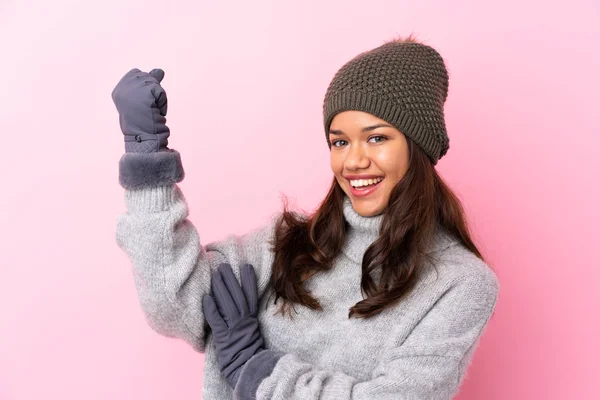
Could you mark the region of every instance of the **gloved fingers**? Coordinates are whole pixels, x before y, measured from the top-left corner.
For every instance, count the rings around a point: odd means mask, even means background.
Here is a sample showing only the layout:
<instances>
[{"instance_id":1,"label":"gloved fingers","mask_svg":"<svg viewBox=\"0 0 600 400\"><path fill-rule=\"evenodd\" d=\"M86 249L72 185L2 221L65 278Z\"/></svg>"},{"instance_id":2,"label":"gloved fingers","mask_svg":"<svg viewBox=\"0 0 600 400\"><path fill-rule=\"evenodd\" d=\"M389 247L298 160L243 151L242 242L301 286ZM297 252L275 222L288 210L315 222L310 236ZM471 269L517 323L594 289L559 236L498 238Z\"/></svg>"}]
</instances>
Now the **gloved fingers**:
<instances>
[{"instance_id":1,"label":"gloved fingers","mask_svg":"<svg viewBox=\"0 0 600 400\"><path fill-rule=\"evenodd\" d=\"M139 74L137 73L142 73L142 71L141 70L137 68L135 68L131 69L131 70L127 72L125 76L129 76Z\"/></svg>"},{"instance_id":2,"label":"gloved fingers","mask_svg":"<svg viewBox=\"0 0 600 400\"><path fill-rule=\"evenodd\" d=\"M243 316L247 316L249 314L248 307L244 294L231 268L230 264L222 264L218 267L218 271L220 274L228 292L230 295L230 299L235 305L239 315Z\"/></svg>"},{"instance_id":3,"label":"gloved fingers","mask_svg":"<svg viewBox=\"0 0 600 400\"><path fill-rule=\"evenodd\" d=\"M136 76L139 76L143 74L143 73L140 69L136 68L134 68L130 70L120 79L120 82L127 80L128 81L136 78Z\"/></svg>"},{"instance_id":4,"label":"gloved fingers","mask_svg":"<svg viewBox=\"0 0 600 400\"><path fill-rule=\"evenodd\" d=\"M202 302L203 302L203 306L205 318L211 327L213 332L222 331L227 331L228 329L227 324L226 324L218 310L214 300L210 295L204 295Z\"/></svg>"},{"instance_id":5,"label":"gloved fingers","mask_svg":"<svg viewBox=\"0 0 600 400\"><path fill-rule=\"evenodd\" d=\"M155 103L160 112L161 116L166 116L167 112L167 97L166 93L163 88L159 85L155 85L151 90L155 100Z\"/></svg>"},{"instance_id":6,"label":"gloved fingers","mask_svg":"<svg viewBox=\"0 0 600 400\"><path fill-rule=\"evenodd\" d=\"M247 302L249 311L251 316L256 317L258 314L258 291L256 274L254 269L251 264L245 264L240 268L241 282L242 289L244 293L245 298Z\"/></svg>"},{"instance_id":7,"label":"gloved fingers","mask_svg":"<svg viewBox=\"0 0 600 400\"><path fill-rule=\"evenodd\" d=\"M117 96L121 95L124 87L129 87L128 83L133 80L134 80L136 75L141 72L138 68L133 68L121 77L121 78L113 90L111 94L112 99L116 104L117 100Z\"/></svg>"},{"instance_id":8,"label":"gloved fingers","mask_svg":"<svg viewBox=\"0 0 600 400\"><path fill-rule=\"evenodd\" d=\"M218 270L212 274L212 286L213 296L219 312L228 326L232 326L239 318L240 314L235 303L230 294L227 287L223 281L223 279Z\"/></svg>"},{"instance_id":9,"label":"gloved fingers","mask_svg":"<svg viewBox=\"0 0 600 400\"><path fill-rule=\"evenodd\" d=\"M163 70L159 68L155 68L149 72L150 75L157 79L158 83L160 83L164 77L165 74Z\"/></svg>"}]
</instances>

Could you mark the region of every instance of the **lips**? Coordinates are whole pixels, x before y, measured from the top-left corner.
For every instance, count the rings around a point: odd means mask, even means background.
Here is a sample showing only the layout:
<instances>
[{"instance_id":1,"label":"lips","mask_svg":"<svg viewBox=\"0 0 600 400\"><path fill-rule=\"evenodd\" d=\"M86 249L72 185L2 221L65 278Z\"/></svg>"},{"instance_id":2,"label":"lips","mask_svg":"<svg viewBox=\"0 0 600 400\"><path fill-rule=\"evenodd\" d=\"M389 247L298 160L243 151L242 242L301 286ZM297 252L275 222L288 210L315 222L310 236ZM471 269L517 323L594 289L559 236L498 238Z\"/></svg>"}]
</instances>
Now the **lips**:
<instances>
[{"instance_id":1,"label":"lips","mask_svg":"<svg viewBox=\"0 0 600 400\"><path fill-rule=\"evenodd\" d=\"M354 197L361 198L369 196L375 192L377 191L384 179L383 178L380 182L366 186L364 186L357 188L353 187L348 181L349 184L351 193ZM362 179L366 179L364 178L359 178ZM370 178L373 179L375 178Z\"/></svg>"},{"instance_id":2,"label":"lips","mask_svg":"<svg viewBox=\"0 0 600 400\"><path fill-rule=\"evenodd\" d=\"M379 183L379 182L384 179L381 177L380 178L372 179L364 179L350 180L350 184L355 188L360 188L365 187Z\"/></svg>"}]
</instances>

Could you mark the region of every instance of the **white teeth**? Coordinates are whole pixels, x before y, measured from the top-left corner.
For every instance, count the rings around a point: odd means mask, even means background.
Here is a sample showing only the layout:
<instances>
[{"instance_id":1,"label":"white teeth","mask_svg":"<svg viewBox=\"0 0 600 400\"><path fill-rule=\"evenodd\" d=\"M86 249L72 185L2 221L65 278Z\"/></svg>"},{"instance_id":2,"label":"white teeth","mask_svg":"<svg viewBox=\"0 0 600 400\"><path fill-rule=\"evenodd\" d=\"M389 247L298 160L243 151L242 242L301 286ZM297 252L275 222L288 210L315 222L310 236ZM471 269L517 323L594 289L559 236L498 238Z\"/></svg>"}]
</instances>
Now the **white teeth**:
<instances>
[{"instance_id":1,"label":"white teeth","mask_svg":"<svg viewBox=\"0 0 600 400\"><path fill-rule=\"evenodd\" d=\"M371 185L381 182L384 179L381 177L373 179L367 179L351 180L350 183L353 187L359 187Z\"/></svg>"}]
</instances>

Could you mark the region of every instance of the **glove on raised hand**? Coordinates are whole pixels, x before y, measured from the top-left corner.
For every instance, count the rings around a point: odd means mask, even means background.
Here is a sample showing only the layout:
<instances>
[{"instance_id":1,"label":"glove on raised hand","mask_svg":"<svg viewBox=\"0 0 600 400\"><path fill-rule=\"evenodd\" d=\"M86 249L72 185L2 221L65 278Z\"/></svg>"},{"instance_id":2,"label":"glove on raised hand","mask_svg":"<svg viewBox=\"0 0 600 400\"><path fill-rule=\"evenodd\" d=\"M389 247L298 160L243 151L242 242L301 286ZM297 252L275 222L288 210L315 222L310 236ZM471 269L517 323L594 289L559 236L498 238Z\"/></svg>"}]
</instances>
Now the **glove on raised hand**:
<instances>
[{"instance_id":1,"label":"glove on raised hand","mask_svg":"<svg viewBox=\"0 0 600 400\"><path fill-rule=\"evenodd\" d=\"M212 296L207 295L203 296L203 302L205 317L211 327L216 349L217 359L222 373L231 387L235 388L243 365L256 354L265 349L264 340L259 330L258 311L258 293L256 276L252 265L246 264L240 268L241 282L240 286L229 264L221 264L213 274L211 283L212 291Z\"/></svg>"},{"instance_id":2,"label":"glove on raised hand","mask_svg":"<svg viewBox=\"0 0 600 400\"><path fill-rule=\"evenodd\" d=\"M134 68L123 76L112 92L112 98L119 114L120 127L124 135L125 147L126 152L143 153L149 153L168 150L167 148L170 131L166 124L167 104L167 97L166 93L160 84L164 76L164 71L160 69L153 69L149 74Z\"/></svg>"}]
</instances>

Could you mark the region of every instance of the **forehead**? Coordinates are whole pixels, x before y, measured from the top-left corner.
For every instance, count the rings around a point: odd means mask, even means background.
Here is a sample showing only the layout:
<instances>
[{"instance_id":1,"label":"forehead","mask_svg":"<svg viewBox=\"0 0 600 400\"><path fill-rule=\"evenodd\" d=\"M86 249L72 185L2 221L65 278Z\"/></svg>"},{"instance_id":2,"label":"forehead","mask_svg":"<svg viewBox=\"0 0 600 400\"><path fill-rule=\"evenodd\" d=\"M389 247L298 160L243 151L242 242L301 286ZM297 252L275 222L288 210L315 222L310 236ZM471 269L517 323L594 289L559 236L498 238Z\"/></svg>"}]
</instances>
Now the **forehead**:
<instances>
[{"instance_id":1,"label":"forehead","mask_svg":"<svg viewBox=\"0 0 600 400\"><path fill-rule=\"evenodd\" d=\"M386 134L399 135L403 134L396 128L386 121L366 112L350 110L352 111L345 111L335 115L330 125L327 137L331 135L341 135L361 137L379 129L385 130Z\"/></svg>"},{"instance_id":2,"label":"forehead","mask_svg":"<svg viewBox=\"0 0 600 400\"><path fill-rule=\"evenodd\" d=\"M355 110L348 110L336 114L331 123L330 126L331 129L336 129L336 127L340 127L339 129L343 129L342 127L346 127L346 129L355 128L362 128L366 126L377 124L388 124L386 121L366 112Z\"/></svg>"}]
</instances>

